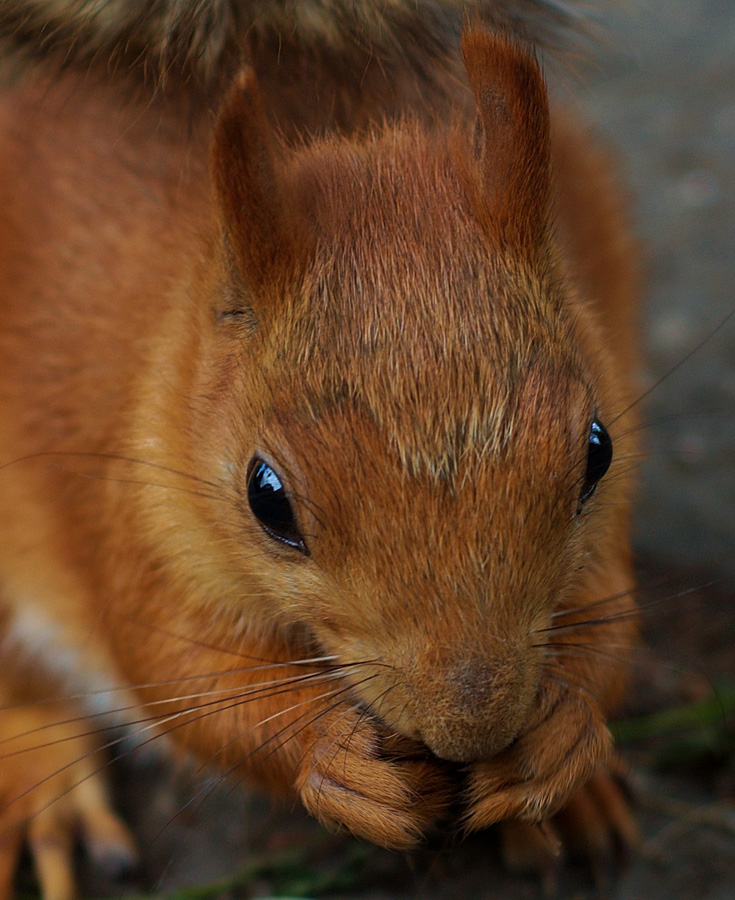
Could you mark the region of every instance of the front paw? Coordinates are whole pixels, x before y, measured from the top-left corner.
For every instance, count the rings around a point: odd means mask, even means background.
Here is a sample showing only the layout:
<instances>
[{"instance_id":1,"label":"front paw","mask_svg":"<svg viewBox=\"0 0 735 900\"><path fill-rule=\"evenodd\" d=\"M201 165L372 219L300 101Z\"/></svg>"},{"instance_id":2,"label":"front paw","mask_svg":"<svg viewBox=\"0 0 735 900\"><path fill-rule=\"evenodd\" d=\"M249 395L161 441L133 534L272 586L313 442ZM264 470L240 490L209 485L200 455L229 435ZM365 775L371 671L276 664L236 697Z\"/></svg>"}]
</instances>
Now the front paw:
<instances>
[{"instance_id":1,"label":"front paw","mask_svg":"<svg viewBox=\"0 0 735 900\"><path fill-rule=\"evenodd\" d=\"M304 734L304 756L298 774L296 787L307 810L325 824L343 826L356 835L386 848L406 850L416 846L429 824L447 808L452 798L448 776L440 763L409 742L388 733L379 722L362 711L346 704L342 707L326 711Z\"/></svg>"},{"instance_id":2,"label":"front paw","mask_svg":"<svg viewBox=\"0 0 735 900\"><path fill-rule=\"evenodd\" d=\"M539 822L552 816L568 802L575 791L587 781L598 766L609 757L612 745L611 736L600 712L582 694L570 693L560 697L550 697L540 704L538 713L525 732L509 747L491 759L478 762L471 767L466 795L467 811L465 822L468 830L476 830L506 819L515 819L525 822Z\"/></svg>"},{"instance_id":3,"label":"front paw","mask_svg":"<svg viewBox=\"0 0 735 900\"><path fill-rule=\"evenodd\" d=\"M638 843L638 830L625 788L625 776L619 761L616 767L601 765L587 782L573 794L568 803L550 820L543 823L542 827L512 820L500 823L501 854L506 868L511 872L541 874L549 883L554 883L561 858L575 858L587 864L600 884L604 881L603 875L611 866L626 858Z\"/></svg>"}]
</instances>

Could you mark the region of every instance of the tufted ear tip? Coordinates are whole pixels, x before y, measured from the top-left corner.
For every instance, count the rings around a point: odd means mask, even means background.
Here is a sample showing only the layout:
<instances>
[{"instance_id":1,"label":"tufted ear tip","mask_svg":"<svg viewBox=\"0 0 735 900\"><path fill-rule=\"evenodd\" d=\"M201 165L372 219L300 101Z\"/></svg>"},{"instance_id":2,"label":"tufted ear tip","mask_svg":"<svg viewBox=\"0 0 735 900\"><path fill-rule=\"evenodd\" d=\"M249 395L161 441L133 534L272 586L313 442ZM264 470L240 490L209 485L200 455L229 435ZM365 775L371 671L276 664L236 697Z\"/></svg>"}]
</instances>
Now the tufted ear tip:
<instances>
[{"instance_id":1,"label":"tufted ear tip","mask_svg":"<svg viewBox=\"0 0 735 900\"><path fill-rule=\"evenodd\" d=\"M238 74L226 96L215 125L211 149L211 169L216 201L227 237L243 276L248 283L256 285L266 280L276 264L283 261L283 254L288 244L270 131L261 103L256 76L249 66Z\"/></svg>"},{"instance_id":2,"label":"tufted ear tip","mask_svg":"<svg viewBox=\"0 0 735 900\"><path fill-rule=\"evenodd\" d=\"M526 246L536 244L543 233L547 222L550 199L550 130L547 92L537 61L529 49L512 39L473 27L463 34L462 53L469 81L474 93L478 114L476 145L482 171L484 198L491 225L505 241Z\"/></svg>"}]
</instances>

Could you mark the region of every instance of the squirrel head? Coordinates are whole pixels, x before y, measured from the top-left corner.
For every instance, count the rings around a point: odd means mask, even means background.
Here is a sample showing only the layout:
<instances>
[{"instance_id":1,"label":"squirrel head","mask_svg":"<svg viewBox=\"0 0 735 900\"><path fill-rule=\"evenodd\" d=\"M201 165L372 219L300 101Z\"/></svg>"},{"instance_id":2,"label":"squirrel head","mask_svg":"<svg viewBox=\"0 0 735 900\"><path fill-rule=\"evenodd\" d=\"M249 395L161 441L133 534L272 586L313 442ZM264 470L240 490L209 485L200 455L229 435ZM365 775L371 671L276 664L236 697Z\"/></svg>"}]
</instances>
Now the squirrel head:
<instances>
[{"instance_id":1,"label":"squirrel head","mask_svg":"<svg viewBox=\"0 0 735 900\"><path fill-rule=\"evenodd\" d=\"M390 726L425 743L439 756L460 761L488 757L513 741L530 715L544 670L537 637L580 576L620 538L624 491L617 478L589 500L606 461L589 454L592 423L614 419L619 412L595 321L582 308L566 276L551 225L550 141L548 99L536 61L524 49L481 31L470 31L463 40L465 64L478 111L475 123L440 129L406 121L376 129L359 140L330 136L291 150L277 147L262 111L254 76L246 70L230 92L214 130L212 168L217 222L209 251L195 278L190 345L177 363L190 403L177 428L179 455L223 489L221 501L197 500L197 523L205 517L219 537L200 552L199 577L207 579L212 602L242 607L249 620L312 640L345 664L357 698Z\"/></svg>"}]
</instances>

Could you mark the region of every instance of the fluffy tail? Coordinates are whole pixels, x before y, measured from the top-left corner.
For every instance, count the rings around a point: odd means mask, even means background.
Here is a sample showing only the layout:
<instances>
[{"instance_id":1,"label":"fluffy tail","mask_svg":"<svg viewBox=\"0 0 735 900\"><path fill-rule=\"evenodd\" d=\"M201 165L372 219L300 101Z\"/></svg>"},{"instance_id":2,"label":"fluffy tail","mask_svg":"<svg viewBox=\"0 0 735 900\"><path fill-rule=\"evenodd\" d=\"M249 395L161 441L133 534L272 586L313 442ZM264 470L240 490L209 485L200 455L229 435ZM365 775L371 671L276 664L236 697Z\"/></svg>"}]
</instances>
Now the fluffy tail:
<instances>
[{"instance_id":1,"label":"fluffy tail","mask_svg":"<svg viewBox=\"0 0 735 900\"><path fill-rule=\"evenodd\" d=\"M535 43L557 46L578 18L571 0L360 0L100 0L2 0L0 7L0 41L4 59L22 60L24 66L34 61L51 61L60 67L103 67L107 72L134 73L137 79L161 89L174 82L188 84L190 89L209 90L228 78L234 66L272 44L297 48L299 53L355 62L370 57L390 67L396 61L418 72L432 62L456 53L457 36L465 18L478 19Z\"/></svg>"}]
</instances>

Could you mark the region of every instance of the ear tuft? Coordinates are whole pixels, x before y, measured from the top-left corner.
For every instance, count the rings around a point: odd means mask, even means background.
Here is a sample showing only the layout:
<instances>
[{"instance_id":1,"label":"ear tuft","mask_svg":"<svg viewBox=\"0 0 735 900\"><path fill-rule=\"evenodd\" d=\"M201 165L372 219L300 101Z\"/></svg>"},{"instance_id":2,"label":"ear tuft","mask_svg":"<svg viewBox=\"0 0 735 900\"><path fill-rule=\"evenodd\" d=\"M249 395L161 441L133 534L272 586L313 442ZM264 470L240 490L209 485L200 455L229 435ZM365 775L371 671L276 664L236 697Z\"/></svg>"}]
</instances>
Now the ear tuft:
<instances>
[{"instance_id":1,"label":"ear tuft","mask_svg":"<svg viewBox=\"0 0 735 900\"><path fill-rule=\"evenodd\" d=\"M216 199L230 245L246 282L254 289L265 283L290 249L268 125L261 105L255 74L249 66L240 73L227 94L215 126L211 152L211 170Z\"/></svg>"},{"instance_id":2,"label":"ear tuft","mask_svg":"<svg viewBox=\"0 0 735 900\"><path fill-rule=\"evenodd\" d=\"M548 99L542 76L534 56L516 42L480 29L470 29L462 37L463 58L478 110L480 128L475 137L475 145L481 162L485 208L488 212L490 229L497 238L525 249L536 246L544 233L548 219L550 199L550 133Z\"/></svg>"}]
</instances>

